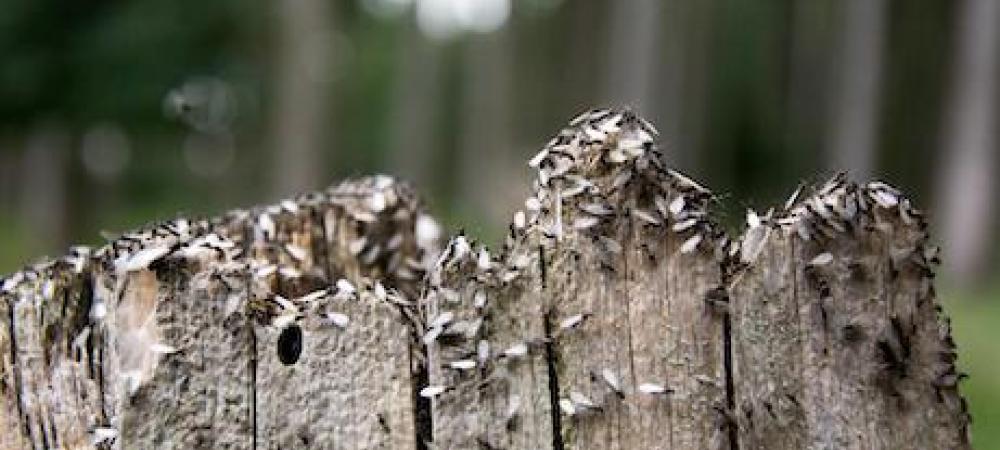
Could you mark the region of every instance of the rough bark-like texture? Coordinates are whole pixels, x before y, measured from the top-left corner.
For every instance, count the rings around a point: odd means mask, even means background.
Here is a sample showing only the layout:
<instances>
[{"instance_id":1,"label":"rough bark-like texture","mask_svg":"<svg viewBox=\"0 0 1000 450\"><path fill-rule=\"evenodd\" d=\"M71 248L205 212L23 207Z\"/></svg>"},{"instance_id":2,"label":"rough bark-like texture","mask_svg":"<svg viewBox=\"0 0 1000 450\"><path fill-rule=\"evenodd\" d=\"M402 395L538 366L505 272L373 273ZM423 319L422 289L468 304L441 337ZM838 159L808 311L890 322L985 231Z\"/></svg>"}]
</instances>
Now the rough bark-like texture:
<instances>
[{"instance_id":1,"label":"rough bark-like texture","mask_svg":"<svg viewBox=\"0 0 1000 450\"><path fill-rule=\"evenodd\" d=\"M485 248L475 248L462 236L454 239L446 249L436 271L432 272L424 299L427 322L422 340L427 344L430 389L443 388L448 390L432 398L433 446L440 449L493 448L552 448L553 436L548 357L545 351L544 302L538 266L525 262L515 269L492 257ZM462 367L463 362L474 367Z\"/></svg>"},{"instance_id":2,"label":"rough bark-like texture","mask_svg":"<svg viewBox=\"0 0 1000 450\"><path fill-rule=\"evenodd\" d=\"M123 273L99 271L96 277L98 298L107 305L107 314L94 329L104 343L101 360L102 386L111 428L117 431L120 448L158 448L171 449L204 448L242 449L252 447L252 375L250 369L251 344L248 313L239 306L248 295L244 266L234 262L228 253L207 252L194 258L163 260L149 268Z\"/></svg>"},{"instance_id":3,"label":"rough bark-like texture","mask_svg":"<svg viewBox=\"0 0 1000 450\"><path fill-rule=\"evenodd\" d=\"M297 364L286 365L279 361L277 343L281 330L261 326L256 332L257 447L261 448L398 449L414 449L416 436L409 352L411 333L397 310L367 294L360 300L349 299L328 304L330 311L345 315L349 321L344 328L325 321L305 319L299 323L303 331L302 354Z\"/></svg>"},{"instance_id":4,"label":"rough bark-like texture","mask_svg":"<svg viewBox=\"0 0 1000 450\"><path fill-rule=\"evenodd\" d=\"M750 230L743 241L745 261L750 267L735 276L732 287L735 398L741 449L859 448L888 449L919 447L947 449L968 448L968 418L964 401L957 393L956 353L947 323L935 301L930 268L936 258L936 250L926 244L925 221L896 190L878 182L861 187L836 177L809 197Z\"/></svg>"},{"instance_id":5,"label":"rough bark-like texture","mask_svg":"<svg viewBox=\"0 0 1000 450\"><path fill-rule=\"evenodd\" d=\"M89 427L106 422L100 383L100 354L93 343L98 337L80 338L80 329L86 325L89 302L87 281L62 262L50 262L14 276L7 281L19 281L16 288L5 290L4 338L0 346L4 347L4 402L10 417L1 421L10 425L0 441L12 448L78 448L89 444Z\"/></svg>"},{"instance_id":6,"label":"rough bark-like texture","mask_svg":"<svg viewBox=\"0 0 1000 450\"><path fill-rule=\"evenodd\" d=\"M500 250L493 253L466 236L457 236L439 252L439 229L410 190L386 177L365 178L281 203L201 221L178 219L131 232L94 251L78 248L67 256L28 268L0 281L0 448L481 449L823 449L968 448L966 403L958 394L955 348L932 291L935 249L927 244L924 219L897 190L878 182L859 187L839 177L764 217L748 212L749 228L738 241L729 240L710 219L711 192L662 164L652 126L629 111L594 110L580 115L529 162L539 175Z\"/></svg>"},{"instance_id":7,"label":"rough bark-like texture","mask_svg":"<svg viewBox=\"0 0 1000 450\"><path fill-rule=\"evenodd\" d=\"M2 401L5 407L0 422L13 431L0 438L3 448L293 448L312 445L324 448L416 448L414 389L410 359L416 286L437 251L439 227L424 211L410 189L386 177L372 177L342 184L327 191L248 211L235 211L213 221L174 220L128 234L92 252L82 248L63 258L29 268L3 280ZM304 348L293 365L280 363L277 336L292 326L305 330Z\"/></svg>"},{"instance_id":8,"label":"rough bark-like texture","mask_svg":"<svg viewBox=\"0 0 1000 450\"><path fill-rule=\"evenodd\" d=\"M531 162L540 171L533 195L526 201L527 213L518 212L499 262L485 258L462 237L453 240L430 280L429 333L435 333L435 319L455 310L457 323L485 323L458 342L439 337L431 346L431 386L453 389L438 395L434 405L435 443L443 448L469 448L478 444L494 448L722 448L728 446L724 337L724 318L704 300L721 287L724 255L725 244L707 218L708 191L682 176L660 166L658 153L652 148L654 129L630 113L597 110L579 117ZM475 376L447 368L470 357L476 362ZM488 342L489 356L476 361L478 342ZM477 288L485 294L486 305L475 308ZM519 384L534 400L508 392ZM449 307L449 294L457 299L456 307ZM537 398L545 385L547 398ZM468 379L483 380L481 387Z\"/></svg>"},{"instance_id":9,"label":"rough bark-like texture","mask_svg":"<svg viewBox=\"0 0 1000 450\"><path fill-rule=\"evenodd\" d=\"M255 292L274 293L290 300L308 296L340 280L347 280L357 292L345 293L339 282L332 302L303 304L303 318L297 321L303 333L300 361L289 366L279 360L279 337L284 329L257 323L254 332L255 346L256 438L259 448L294 448L314 446L325 448L416 448L414 382L411 376L412 323L400 310L410 308L403 299L390 304L384 284L397 288L412 300L416 282L422 275L424 263L420 245L432 246L436 229L431 231L430 242L418 242L417 226L436 227L417 207L414 195L404 188L393 189L390 179L377 177L363 182L343 185L330 191L326 197L299 202L297 206L255 212L246 241L251 264L268 275L255 278ZM377 288L368 276L379 279Z\"/></svg>"}]
</instances>

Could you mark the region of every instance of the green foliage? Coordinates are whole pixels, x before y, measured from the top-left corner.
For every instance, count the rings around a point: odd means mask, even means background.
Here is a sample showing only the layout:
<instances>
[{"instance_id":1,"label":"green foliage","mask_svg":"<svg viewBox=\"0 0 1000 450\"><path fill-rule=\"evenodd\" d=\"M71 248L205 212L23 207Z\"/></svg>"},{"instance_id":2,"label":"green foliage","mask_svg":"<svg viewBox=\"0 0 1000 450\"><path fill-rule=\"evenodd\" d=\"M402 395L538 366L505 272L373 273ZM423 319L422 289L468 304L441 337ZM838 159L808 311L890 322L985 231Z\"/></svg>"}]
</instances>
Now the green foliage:
<instances>
[{"instance_id":1,"label":"green foliage","mask_svg":"<svg viewBox=\"0 0 1000 450\"><path fill-rule=\"evenodd\" d=\"M970 375L961 385L961 392L968 401L973 418L972 431L975 448L987 449L1000 447L1000 360L997 345L1000 340L1000 284L991 288L974 292L947 292L943 295L947 300L945 309L952 319L953 334L957 342L959 354L958 369Z\"/></svg>"},{"instance_id":2,"label":"green foliage","mask_svg":"<svg viewBox=\"0 0 1000 450\"><path fill-rule=\"evenodd\" d=\"M98 120L111 120L132 125L149 126L163 121L160 106L166 92L190 76L209 74L220 76L252 66L246 43L255 41L253 34L263 31L255 27L265 10L260 2L232 0L205 2L191 0L122 2L116 1L77 2L64 0L7 0L0 15L0 53L5 57L0 72L0 123L7 126L30 123L41 117L53 116L82 123Z\"/></svg>"}]
</instances>

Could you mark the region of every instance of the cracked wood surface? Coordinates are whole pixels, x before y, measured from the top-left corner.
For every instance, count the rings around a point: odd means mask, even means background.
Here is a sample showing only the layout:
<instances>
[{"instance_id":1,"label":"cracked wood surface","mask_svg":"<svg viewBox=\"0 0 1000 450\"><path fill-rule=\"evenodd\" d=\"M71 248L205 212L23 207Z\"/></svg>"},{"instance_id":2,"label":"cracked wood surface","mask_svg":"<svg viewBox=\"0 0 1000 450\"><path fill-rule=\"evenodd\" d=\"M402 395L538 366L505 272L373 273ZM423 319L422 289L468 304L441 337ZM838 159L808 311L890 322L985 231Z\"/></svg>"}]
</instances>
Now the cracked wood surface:
<instances>
[{"instance_id":1,"label":"cracked wood surface","mask_svg":"<svg viewBox=\"0 0 1000 450\"><path fill-rule=\"evenodd\" d=\"M459 235L441 247L441 231L409 187L382 176L363 178L271 206L231 212L212 220L173 220L128 233L98 249L75 248L69 255L29 267L0 281L0 449L244 448L427 449L893 449L919 442L928 448L969 449L967 405L958 393L957 353L933 290L934 247L929 246L924 219L902 194L883 183L854 184L839 176L762 215L749 211L747 231L731 239L712 221L713 194L690 179L663 166L652 126L629 111L593 110L579 116L528 163L538 172L524 210L516 212L504 243L493 252L470 236Z\"/></svg>"}]
</instances>

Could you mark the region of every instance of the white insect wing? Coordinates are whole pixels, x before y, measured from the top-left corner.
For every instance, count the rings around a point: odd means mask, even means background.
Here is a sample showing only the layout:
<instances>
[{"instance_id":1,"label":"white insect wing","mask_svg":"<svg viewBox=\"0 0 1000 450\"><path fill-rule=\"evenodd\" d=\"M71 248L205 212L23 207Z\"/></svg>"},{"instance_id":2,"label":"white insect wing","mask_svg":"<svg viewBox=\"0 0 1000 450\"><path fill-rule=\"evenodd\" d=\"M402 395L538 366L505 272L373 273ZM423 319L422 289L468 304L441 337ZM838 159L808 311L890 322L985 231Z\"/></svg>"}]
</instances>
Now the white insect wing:
<instances>
[{"instance_id":1,"label":"white insect wing","mask_svg":"<svg viewBox=\"0 0 1000 450\"><path fill-rule=\"evenodd\" d=\"M275 223L269 214L261 214L258 218L258 226L263 233L266 238L270 238L274 236L276 227Z\"/></svg>"},{"instance_id":2,"label":"white insect wing","mask_svg":"<svg viewBox=\"0 0 1000 450\"><path fill-rule=\"evenodd\" d=\"M91 326L87 326L72 340L72 348L75 349L80 350L84 349L86 342L89 337L91 332Z\"/></svg>"},{"instance_id":3,"label":"white insect wing","mask_svg":"<svg viewBox=\"0 0 1000 450\"><path fill-rule=\"evenodd\" d=\"M326 319L332 324L340 328L344 328L349 325L350 320L348 316L342 313L334 312L327 312L326 315Z\"/></svg>"},{"instance_id":4,"label":"white insect wing","mask_svg":"<svg viewBox=\"0 0 1000 450\"><path fill-rule=\"evenodd\" d=\"M525 200L525 207L530 211L539 211L541 208L541 202L535 197L530 197Z\"/></svg>"},{"instance_id":5,"label":"white insect wing","mask_svg":"<svg viewBox=\"0 0 1000 450\"><path fill-rule=\"evenodd\" d=\"M816 267L823 266L830 264L833 260L833 255L829 252L825 252L818 255L811 260L808 265Z\"/></svg>"},{"instance_id":6,"label":"white insect wing","mask_svg":"<svg viewBox=\"0 0 1000 450\"><path fill-rule=\"evenodd\" d=\"M255 278L264 278L268 277L276 272L278 268L275 264L269 264L260 267L255 270L254 275Z\"/></svg>"},{"instance_id":7,"label":"white insect wing","mask_svg":"<svg viewBox=\"0 0 1000 450\"><path fill-rule=\"evenodd\" d=\"M454 260L460 260L462 259L471 252L471 247L467 239L463 236L458 236L453 240L454 250Z\"/></svg>"},{"instance_id":8,"label":"white insect wing","mask_svg":"<svg viewBox=\"0 0 1000 450\"><path fill-rule=\"evenodd\" d=\"M587 397L580 393L576 391L572 391L568 394L571 401L577 406L590 409L597 408L597 405L591 400Z\"/></svg>"},{"instance_id":9,"label":"white insect wing","mask_svg":"<svg viewBox=\"0 0 1000 450\"><path fill-rule=\"evenodd\" d=\"M692 218L682 221L678 222L673 225L672 230L675 232L682 232L687 230L694 226L698 223L699 218Z\"/></svg>"},{"instance_id":10,"label":"white insect wing","mask_svg":"<svg viewBox=\"0 0 1000 450\"><path fill-rule=\"evenodd\" d=\"M374 192L368 199L368 206L370 210L376 213L379 213L386 209L387 204L387 200L385 194L381 192Z\"/></svg>"},{"instance_id":11,"label":"white insect wing","mask_svg":"<svg viewBox=\"0 0 1000 450\"><path fill-rule=\"evenodd\" d=\"M478 268L482 271L489 271L492 265L490 255L488 251L484 248L480 250L478 255L477 264Z\"/></svg>"},{"instance_id":12,"label":"white insect wing","mask_svg":"<svg viewBox=\"0 0 1000 450\"><path fill-rule=\"evenodd\" d=\"M668 209L671 214L675 216L679 215L683 211L685 204L685 199L683 195L679 195L673 199L668 206Z\"/></svg>"},{"instance_id":13,"label":"white insect wing","mask_svg":"<svg viewBox=\"0 0 1000 450\"><path fill-rule=\"evenodd\" d=\"M477 358L481 363L485 363L489 359L490 355L490 346L489 341L485 340L480 340L477 345Z\"/></svg>"},{"instance_id":14,"label":"white insect wing","mask_svg":"<svg viewBox=\"0 0 1000 450\"><path fill-rule=\"evenodd\" d=\"M289 255L293 258L298 261L303 261L307 258L308 254L307 250L300 246L293 244L286 244L285 248Z\"/></svg>"},{"instance_id":15,"label":"white insect wing","mask_svg":"<svg viewBox=\"0 0 1000 450\"><path fill-rule=\"evenodd\" d=\"M171 247L167 245L153 247L144 249L137 252L128 258L122 267L118 267L121 272L128 272L146 269L150 264L166 255L170 252Z\"/></svg>"},{"instance_id":16,"label":"white insect wing","mask_svg":"<svg viewBox=\"0 0 1000 450\"><path fill-rule=\"evenodd\" d=\"M428 330L422 337L422 342L426 345L430 345L435 342L440 335L443 331L443 327L433 327Z\"/></svg>"},{"instance_id":17,"label":"white insect wing","mask_svg":"<svg viewBox=\"0 0 1000 450\"><path fill-rule=\"evenodd\" d=\"M367 243L367 238L362 236L354 240L348 244L348 249L352 255L358 256L364 249Z\"/></svg>"},{"instance_id":18,"label":"white insect wing","mask_svg":"<svg viewBox=\"0 0 1000 450\"><path fill-rule=\"evenodd\" d=\"M438 396L444 392L447 388L445 386L435 385L424 387L419 393L419 395L424 398L433 398Z\"/></svg>"},{"instance_id":19,"label":"white insect wing","mask_svg":"<svg viewBox=\"0 0 1000 450\"><path fill-rule=\"evenodd\" d=\"M509 357L518 357L523 356L527 354L527 345L523 343L519 343L514 345L503 351L502 355Z\"/></svg>"},{"instance_id":20,"label":"white insect wing","mask_svg":"<svg viewBox=\"0 0 1000 450\"><path fill-rule=\"evenodd\" d=\"M584 132L588 139L596 141L602 141L606 139L607 135L606 133L595 128L589 126L584 128Z\"/></svg>"},{"instance_id":21,"label":"white insect wing","mask_svg":"<svg viewBox=\"0 0 1000 450\"><path fill-rule=\"evenodd\" d=\"M576 314L565 319L561 321L560 326L561 329L567 329L572 328L578 325L582 322L584 318L584 314Z\"/></svg>"},{"instance_id":22,"label":"white insect wing","mask_svg":"<svg viewBox=\"0 0 1000 450\"><path fill-rule=\"evenodd\" d=\"M877 202L881 208L888 209L894 207L898 205L898 200L897 196L892 193L882 190L878 189L872 191L871 194L872 198Z\"/></svg>"},{"instance_id":23,"label":"white insect wing","mask_svg":"<svg viewBox=\"0 0 1000 450\"><path fill-rule=\"evenodd\" d=\"M434 246L441 235L441 226L430 216L426 214L421 214L416 220L414 233L418 246L422 248L429 248Z\"/></svg>"},{"instance_id":24,"label":"white insect wing","mask_svg":"<svg viewBox=\"0 0 1000 450\"><path fill-rule=\"evenodd\" d=\"M546 148L540 151L529 160L528 165L533 168L538 168L543 160L548 156L549 150Z\"/></svg>"},{"instance_id":25,"label":"white insect wing","mask_svg":"<svg viewBox=\"0 0 1000 450\"><path fill-rule=\"evenodd\" d=\"M337 281L336 286L338 295L353 295L356 291L355 287L351 282L347 280L342 278Z\"/></svg>"},{"instance_id":26,"label":"white insect wing","mask_svg":"<svg viewBox=\"0 0 1000 450\"><path fill-rule=\"evenodd\" d=\"M476 362L473 360L468 359L462 360L454 361L450 363L450 367L454 369L461 370L468 370L472 369L476 367Z\"/></svg>"},{"instance_id":27,"label":"white insect wing","mask_svg":"<svg viewBox=\"0 0 1000 450\"><path fill-rule=\"evenodd\" d=\"M273 299L280 307L286 311L294 312L298 312L299 308L292 302L279 295L274 295Z\"/></svg>"},{"instance_id":28,"label":"white insect wing","mask_svg":"<svg viewBox=\"0 0 1000 450\"><path fill-rule=\"evenodd\" d=\"M623 116L619 113L612 116L599 124L598 127L600 130L606 133L617 133L620 129L620 123Z\"/></svg>"},{"instance_id":29,"label":"white insect wing","mask_svg":"<svg viewBox=\"0 0 1000 450\"><path fill-rule=\"evenodd\" d=\"M434 328L439 327L443 327L452 321L454 317L454 313L450 311L447 311L440 314L433 319L429 325L429 327Z\"/></svg>"},{"instance_id":30,"label":"white insect wing","mask_svg":"<svg viewBox=\"0 0 1000 450\"><path fill-rule=\"evenodd\" d=\"M599 203L588 203L580 206L581 210L589 214L597 216L606 216L611 214L615 211L611 207L605 204Z\"/></svg>"},{"instance_id":31,"label":"white insect wing","mask_svg":"<svg viewBox=\"0 0 1000 450\"><path fill-rule=\"evenodd\" d=\"M746 214L746 220L749 228L756 228L761 226L761 220L757 213L752 209L748 208Z\"/></svg>"},{"instance_id":32,"label":"white insect wing","mask_svg":"<svg viewBox=\"0 0 1000 450\"><path fill-rule=\"evenodd\" d=\"M92 432L91 440L91 444L95 447L110 441L114 439L118 436L118 432L116 429L108 427L96 427Z\"/></svg>"},{"instance_id":33,"label":"white insect wing","mask_svg":"<svg viewBox=\"0 0 1000 450\"><path fill-rule=\"evenodd\" d=\"M518 211L514 214L513 223L515 228L519 229L523 229L526 225L526 219L525 215L523 211Z\"/></svg>"},{"instance_id":34,"label":"white insect wing","mask_svg":"<svg viewBox=\"0 0 1000 450\"><path fill-rule=\"evenodd\" d=\"M604 369L602 372L602 377L612 390L616 392L620 392L621 390L619 382L617 376L609 369Z\"/></svg>"},{"instance_id":35,"label":"white insect wing","mask_svg":"<svg viewBox=\"0 0 1000 450\"><path fill-rule=\"evenodd\" d=\"M596 217L592 216L581 216L574 219L572 227L577 230L586 230L591 228L599 224L600 220Z\"/></svg>"},{"instance_id":36,"label":"white insect wing","mask_svg":"<svg viewBox=\"0 0 1000 450\"><path fill-rule=\"evenodd\" d=\"M632 211L634 216L647 223L656 226L661 225L661 220L657 217L651 213L645 210L641 209L635 209Z\"/></svg>"},{"instance_id":37,"label":"white insect wing","mask_svg":"<svg viewBox=\"0 0 1000 450\"><path fill-rule=\"evenodd\" d=\"M683 254L689 254L694 252L698 247L702 240L702 237L699 233L687 239L681 246L679 251Z\"/></svg>"},{"instance_id":38,"label":"white insect wing","mask_svg":"<svg viewBox=\"0 0 1000 450\"><path fill-rule=\"evenodd\" d=\"M650 383L641 383L638 388L641 393L646 394L654 395L658 394L662 394L666 392L666 388L661 385Z\"/></svg>"},{"instance_id":39,"label":"white insect wing","mask_svg":"<svg viewBox=\"0 0 1000 450\"><path fill-rule=\"evenodd\" d=\"M613 149L608 152L607 157L608 161L612 163L622 163L628 161L628 156L626 152L621 149Z\"/></svg>"},{"instance_id":40,"label":"white insect wing","mask_svg":"<svg viewBox=\"0 0 1000 450\"><path fill-rule=\"evenodd\" d=\"M573 402L569 399L560 399L559 404L561 411L565 414L569 416L574 416L576 413L576 409Z\"/></svg>"},{"instance_id":41,"label":"white insect wing","mask_svg":"<svg viewBox=\"0 0 1000 450\"><path fill-rule=\"evenodd\" d=\"M291 200L286 199L280 202L280 206L287 211L293 214L297 214L299 210L298 204Z\"/></svg>"},{"instance_id":42,"label":"white insect wing","mask_svg":"<svg viewBox=\"0 0 1000 450\"><path fill-rule=\"evenodd\" d=\"M170 354L177 353L178 349L172 346L160 343L155 343L150 346L150 350L154 353L161 354Z\"/></svg>"},{"instance_id":43,"label":"white insect wing","mask_svg":"<svg viewBox=\"0 0 1000 450\"><path fill-rule=\"evenodd\" d=\"M486 293L482 290L477 290L473 296L473 301L474 307L481 309L486 306L487 301L487 297Z\"/></svg>"}]
</instances>

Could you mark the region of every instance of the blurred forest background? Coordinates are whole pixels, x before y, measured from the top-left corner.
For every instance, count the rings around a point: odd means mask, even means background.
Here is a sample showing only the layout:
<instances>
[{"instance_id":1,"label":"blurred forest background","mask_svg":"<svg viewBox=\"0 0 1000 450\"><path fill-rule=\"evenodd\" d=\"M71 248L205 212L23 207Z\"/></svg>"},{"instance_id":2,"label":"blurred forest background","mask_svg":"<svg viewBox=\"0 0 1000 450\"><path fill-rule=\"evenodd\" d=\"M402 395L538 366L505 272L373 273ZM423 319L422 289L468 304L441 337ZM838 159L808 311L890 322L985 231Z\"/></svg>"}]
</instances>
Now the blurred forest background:
<instances>
[{"instance_id":1,"label":"blurred forest background","mask_svg":"<svg viewBox=\"0 0 1000 450\"><path fill-rule=\"evenodd\" d=\"M747 206L762 210L783 200L799 181L814 181L846 168L856 180L882 179L912 195L931 216L934 236L944 244L942 297L953 316L961 352L960 368L973 375L963 386L974 413L974 438L978 448L1000 448L1000 308L998 141L1000 126L1000 2L992 0L633 0L130 0L0 0L0 274L74 243L100 243L100 231L119 231L180 214L207 214L319 188L347 176L383 172L413 180L452 229L466 223L474 235L498 238L526 192L530 173L524 162L576 113L596 105L631 106L658 126L669 164L695 177L724 197L720 220L736 228Z\"/></svg>"}]
</instances>

